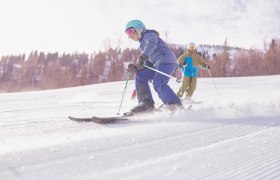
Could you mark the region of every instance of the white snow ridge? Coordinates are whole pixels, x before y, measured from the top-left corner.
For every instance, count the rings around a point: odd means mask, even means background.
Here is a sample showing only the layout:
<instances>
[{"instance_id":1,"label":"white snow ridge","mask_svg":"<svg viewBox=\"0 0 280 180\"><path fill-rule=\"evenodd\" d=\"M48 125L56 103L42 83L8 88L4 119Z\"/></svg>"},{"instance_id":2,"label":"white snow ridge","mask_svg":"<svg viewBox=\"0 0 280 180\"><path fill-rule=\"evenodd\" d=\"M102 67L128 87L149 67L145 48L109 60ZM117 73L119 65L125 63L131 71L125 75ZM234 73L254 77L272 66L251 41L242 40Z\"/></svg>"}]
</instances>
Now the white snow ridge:
<instances>
[{"instance_id":1,"label":"white snow ridge","mask_svg":"<svg viewBox=\"0 0 280 180\"><path fill-rule=\"evenodd\" d=\"M260 77L225 78L214 78L217 90L209 78L198 78L198 86L193 98L197 101L202 101L202 104L193 104L192 110L172 115L165 113L161 113L139 117L126 122L104 125L100 125L88 122L80 123L68 120L67 116L89 117L93 115L100 116L113 116L117 113L124 88L126 82L118 82L71 88L44 91L0 94L0 180L7 180L19 179L24 180L91 180L95 179L116 180L153 180L157 179L180 180L202 179L225 180L280 180L280 76L262 76ZM136 100L129 99L134 88L133 80L128 85L121 111L125 112L137 103ZM170 80L170 85L176 92L179 88L179 84ZM161 103L153 90L154 98L158 107Z\"/></svg>"}]
</instances>

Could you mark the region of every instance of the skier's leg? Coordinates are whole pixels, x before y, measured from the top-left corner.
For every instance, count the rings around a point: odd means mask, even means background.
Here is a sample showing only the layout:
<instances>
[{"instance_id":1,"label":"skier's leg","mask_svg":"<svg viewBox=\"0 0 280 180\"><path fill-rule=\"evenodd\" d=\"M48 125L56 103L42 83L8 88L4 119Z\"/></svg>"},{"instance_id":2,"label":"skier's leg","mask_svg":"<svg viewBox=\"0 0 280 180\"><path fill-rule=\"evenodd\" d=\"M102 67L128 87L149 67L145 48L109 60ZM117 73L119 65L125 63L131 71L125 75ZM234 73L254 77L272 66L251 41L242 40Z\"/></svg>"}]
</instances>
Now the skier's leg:
<instances>
[{"instance_id":1,"label":"skier's leg","mask_svg":"<svg viewBox=\"0 0 280 180\"><path fill-rule=\"evenodd\" d=\"M169 77L166 77L166 76L159 73L155 73L155 76L153 80L153 85L155 90L158 94L159 98L163 101L164 104L181 104L181 100L179 98L169 86L167 83L168 83L169 79ZM163 64L159 64L157 68L158 70L171 75L174 71L176 67L176 64L167 64L161 63Z\"/></svg>"},{"instance_id":2,"label":"skier's leg","mask_svg":"<svg viewBox=\"0 0 280 180\"><path fill-rule=\"evenodd\" d=\"M193 94L196 88L197 81L197 77L192 77L190 80L190 84L188 90L187 91L187 95L188 97L192 97Z\"/></svg>"},{"instance_id":3,"label":"skier's leg","mask_svg":"<svg viewBox=\"0 0 280 180\"><path fill-rule=\"evenodd\" d=\"M154 109L154 103L151 92L148 82L153 79L154 75L155 75L154 71L153 71L149 69L144 69L137 72L136 71L135 78L135 84L137 93L138 103L135 107L134 107L128 112L124 113L124 115L128 116L132 115L136 113L140 113L150 111Z\"/></svg>"},{"instance_id":4,"label":"skier's leg","mask_svg":"<svg viewBox=\"0 0 280 180\"><path fill-rule=\"evenodd\" d=\"M150 103L154 104L154 103L151 92L148 82L154 78L155 74L155 72L149 69L144 69L137 72L136 71L135 78L135 83L138 101L139 103L141 102Z\"/></svg>"},{"instance_id":5,"label":"skier's leg","mask_svg":"<svg viewBox=\"0 0 280 180\"><path fill-rule=\"evenodd\" d=\"M182 97L184 93L182 91L182 87L180 87L178 92L175 94L179 97Z\"/></svg>"},{"instance_id":6,"label":"skier's leg","mask_svg":"<svg viewBox=\"0 0 280 180\"><path fill-rule=\"evenodd\" d=\"M190 77L188 76L184 76L183 79L181 89L182 96L180 97L182 97L185 92L187 92L188 89L190 85Z\"/></svg>"}]
</instances>

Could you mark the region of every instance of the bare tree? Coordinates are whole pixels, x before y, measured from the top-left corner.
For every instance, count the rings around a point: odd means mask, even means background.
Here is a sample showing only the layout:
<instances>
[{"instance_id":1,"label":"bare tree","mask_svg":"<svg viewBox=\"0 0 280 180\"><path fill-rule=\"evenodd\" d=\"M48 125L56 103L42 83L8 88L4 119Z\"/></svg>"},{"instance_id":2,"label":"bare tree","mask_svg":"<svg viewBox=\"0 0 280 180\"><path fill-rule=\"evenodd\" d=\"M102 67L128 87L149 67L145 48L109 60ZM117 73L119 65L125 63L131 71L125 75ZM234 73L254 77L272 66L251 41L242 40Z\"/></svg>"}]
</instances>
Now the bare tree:
<instances>
[{"instance_id":1,"label":"bare tree","mask_svg":"<svg viewBox=\"0 0 280 180\"><path fill-rule=\"evenodd\" d=\"M170 33L170 31L169 30L165 30L164 32L165 38L165 42L168 43L168 36Z\"/></svg>"}]
</instances>

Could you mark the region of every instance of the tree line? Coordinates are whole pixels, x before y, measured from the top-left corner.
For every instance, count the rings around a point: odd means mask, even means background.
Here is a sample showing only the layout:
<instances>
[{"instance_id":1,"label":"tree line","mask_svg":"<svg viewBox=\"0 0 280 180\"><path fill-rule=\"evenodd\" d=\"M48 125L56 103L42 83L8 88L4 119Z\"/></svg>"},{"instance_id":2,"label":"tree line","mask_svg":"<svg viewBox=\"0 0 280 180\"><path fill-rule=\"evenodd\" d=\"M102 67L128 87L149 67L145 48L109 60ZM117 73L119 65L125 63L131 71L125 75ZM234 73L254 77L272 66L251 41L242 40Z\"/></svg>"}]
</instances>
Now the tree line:
<instances>
[{"instance_id":1,"label":"tree line","mask_svg":"<svg viewBox=\"0 0 280 180\"><path fill-rule=\"evenodd\" d=\"M91 54L85 53L65 53L59 54L58 52L52 53L47 53L35 51L31 52L27 57L26 54L2 56L0 62L0 92L9 92L35 90L40 90L69 87L86 85L91 84L124 80L126 77L126 70L127 64L131 62L135 63L140 54L139 49L127 48L123 50L119 48L109 48L105 51L95 52ZM269 42L265 42L265 47L263 51L255 49L248 50L235 47L229 47L226 40L222 46L206 45L200 45L197 52L204 57L210 66L213 77L253 76L260 75L269 75L280 74L280 40L276 38ZM186 51L185 47L170 44L171 49L175 52L177 58ZM209 77L208 71L200 71L200 77ZM175 76L180 76L180 70L176 70ZM214 50L214 53L210 53Z\"/></svg>"}]
</instances>

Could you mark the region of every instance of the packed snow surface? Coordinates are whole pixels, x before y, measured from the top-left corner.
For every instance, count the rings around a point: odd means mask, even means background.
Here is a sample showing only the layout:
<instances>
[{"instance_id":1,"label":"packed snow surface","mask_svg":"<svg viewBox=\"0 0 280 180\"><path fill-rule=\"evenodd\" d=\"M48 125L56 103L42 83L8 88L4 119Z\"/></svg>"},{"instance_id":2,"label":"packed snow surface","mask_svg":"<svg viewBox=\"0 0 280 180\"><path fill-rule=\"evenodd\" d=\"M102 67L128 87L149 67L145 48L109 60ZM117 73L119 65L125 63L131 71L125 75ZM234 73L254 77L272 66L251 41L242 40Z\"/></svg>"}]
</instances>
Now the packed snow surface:
<instances>
[{"instance_id":1,"label":"packed snow surface","mask_svg":"<svg viewBox=\"0 0 280 180\"><path fill-rule=\"evenodd\" d=\"M165 112L141 116L126 122L104 125L100 125L93 123L77 123L68 119L69 115L79 117L104 116L115 116L118 111L125 85L125 81L62 89L42 91L0 94L0 180L7 180L17 179L26 180L69 180L118 179L123 180L132 179L143 180L168 179L172 180L179 179L211 179L220 180L229 179L280 180L280 75L255 77L225 78L200 78L192 100L203 102L199 104L193 104L191 111L172 114ZM134 88L134 82L130 81L126 90L121 112L127 111L133 106L137 104L136 100L131 99L131 94ZM169 84L176 92L180 85L171 79ZM157 107L162 104L154 91L153 92ZM184 106L190 106L185 101Z\"/></svg>"}]
</instances>

